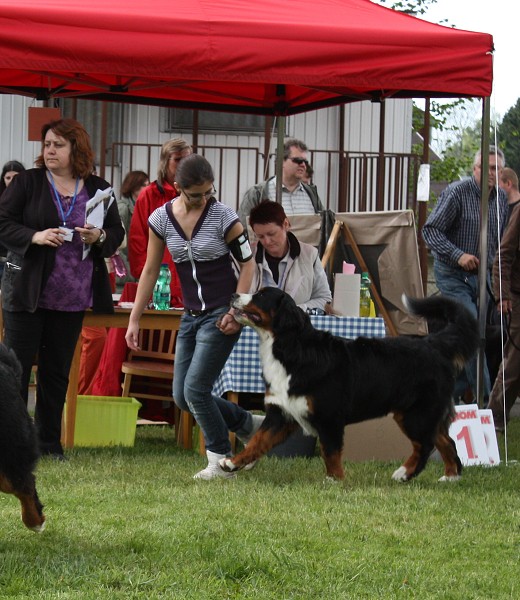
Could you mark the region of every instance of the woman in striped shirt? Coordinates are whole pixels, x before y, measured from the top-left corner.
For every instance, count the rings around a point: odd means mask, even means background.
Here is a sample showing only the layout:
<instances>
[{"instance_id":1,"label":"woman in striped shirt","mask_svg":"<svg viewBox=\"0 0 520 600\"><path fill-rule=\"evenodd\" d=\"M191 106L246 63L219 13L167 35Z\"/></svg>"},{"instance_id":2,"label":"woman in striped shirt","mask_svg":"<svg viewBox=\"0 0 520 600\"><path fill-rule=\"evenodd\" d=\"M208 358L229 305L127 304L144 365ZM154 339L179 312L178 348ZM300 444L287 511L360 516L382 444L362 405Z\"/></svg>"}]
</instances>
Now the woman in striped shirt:
<instances>
[{"instance_id":1,"label":"woman in striped shirt","mask_svg":"<svg viewBox=\"0 0 520 600\"><path fill-rule=\"evenodd\" d=\"M217 461L231 454L228 430L234 431L245 444L260 425L261 419L232 403L213 395L212 388L240 334L240 327L228 310L232 293L247 293L250 289L254 268L251 250L243 227L235 211L215 199L214 178L212 167L204 157L194 154L182 159L177 169L175 186L179 196L153 212L149 218L150 232L146 262L140 279L135 303L130 318L126 339L130 349L137 348L140 316L148 303L159 272L165 245L173 257L181 284L185 309L177 338L173 390L174 400L181 409L191 412L204 434L209 465L193 477L199 479L227 478L235 474L223 472ZM232 254L238 264L239 274L237 279Z\"/></svg>"}]
</instances>

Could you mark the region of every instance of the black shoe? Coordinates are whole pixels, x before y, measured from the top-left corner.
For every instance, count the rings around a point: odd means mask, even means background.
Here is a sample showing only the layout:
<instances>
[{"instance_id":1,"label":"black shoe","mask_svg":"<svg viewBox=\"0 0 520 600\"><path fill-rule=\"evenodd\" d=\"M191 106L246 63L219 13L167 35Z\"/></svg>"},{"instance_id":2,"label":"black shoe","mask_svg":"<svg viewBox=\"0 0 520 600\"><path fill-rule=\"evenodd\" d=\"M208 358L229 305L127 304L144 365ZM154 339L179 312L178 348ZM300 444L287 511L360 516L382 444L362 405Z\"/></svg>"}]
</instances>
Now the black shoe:
<instances>
[{"instance_id":1,"label":"black shoe","mask_svg":"<svg viewBox=\"0 0 520 600\"><path fill-rule=\"evenodd\" d=\"M47 457L52 460L64 462L70 460L61 452L43 451L41 454L42 457Z\"/></svg>"}]
</instances>

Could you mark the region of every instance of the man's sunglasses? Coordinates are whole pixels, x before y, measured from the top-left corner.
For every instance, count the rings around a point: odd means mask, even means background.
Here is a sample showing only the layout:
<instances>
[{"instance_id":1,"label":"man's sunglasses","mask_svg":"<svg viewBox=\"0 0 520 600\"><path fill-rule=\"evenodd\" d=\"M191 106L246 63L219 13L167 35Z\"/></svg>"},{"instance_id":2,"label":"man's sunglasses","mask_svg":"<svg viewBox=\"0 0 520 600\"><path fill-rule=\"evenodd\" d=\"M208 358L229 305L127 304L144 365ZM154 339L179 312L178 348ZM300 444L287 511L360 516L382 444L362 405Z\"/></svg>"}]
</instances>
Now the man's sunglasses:
<instances>
[{"instance_id":1,"label":"man's sunglasses","mask_svg":"<svg viewBox=\"0 0 520 600\"><path fill-rule=\"evenodd\" d=\"M294 163L298 165L303 165L301 164L309 165L308 159L307 161L306 159L299 157L291 157L290 160Z\"/></svg>"}]
</instances>

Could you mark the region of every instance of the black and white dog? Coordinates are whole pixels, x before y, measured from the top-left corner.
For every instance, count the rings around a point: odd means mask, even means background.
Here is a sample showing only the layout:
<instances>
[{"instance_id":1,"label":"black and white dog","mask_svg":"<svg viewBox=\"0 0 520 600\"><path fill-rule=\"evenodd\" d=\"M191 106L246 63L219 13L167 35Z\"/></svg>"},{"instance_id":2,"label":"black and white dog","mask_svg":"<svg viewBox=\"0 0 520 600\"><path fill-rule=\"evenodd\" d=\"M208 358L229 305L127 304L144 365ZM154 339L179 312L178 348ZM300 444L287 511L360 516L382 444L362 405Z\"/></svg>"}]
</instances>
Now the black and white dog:
<instances>
[{"instance_id":1,"label":"black and white dog","mask_svg":"<svg viewBox=\"0 0 520 600\"><path fill-rule=\"evenodd\" d=\"M42 531L45 526L45 517L43 513L43 508L36 491L34 471L39 455L37 438L34 425L19 391L21 367L13 351L0 344L0 491L10 494L14 494L20 501L22 510L22 520L27 527L38 532Z\"/></svg>"},{"instance_id":2,"label":"black and white dog","mask_svg":"<svg viewBox=\"0 0 520 600\"><path fill-rule=\"evenodd\" d=\"M273 447L288 437L299 424L305 432L318 436L328 477L343 480L342 454L345 425L391 414L412 445L412 454L393 475L394 480L406 481L416 476L423 470L434 447L438 449L445 466L443 480L459 479L462 468L455 446L448 433L453 416L452 394L457 373L477 351L479 341L477 321L461 304L440 296L423 299L405 298L407 308L413 314L442 321L443 326L438 332L422 337L408 336L347 340L313 328L309 318L285 292L273 287L263 289L253 295L236 293L231 302L236 320L255 329L260 337L260 354L266 386L265 405L266 419L241 454L221 460L220 464L227 472L240 469L257 460Z\"/></svg>"}]
</instances>

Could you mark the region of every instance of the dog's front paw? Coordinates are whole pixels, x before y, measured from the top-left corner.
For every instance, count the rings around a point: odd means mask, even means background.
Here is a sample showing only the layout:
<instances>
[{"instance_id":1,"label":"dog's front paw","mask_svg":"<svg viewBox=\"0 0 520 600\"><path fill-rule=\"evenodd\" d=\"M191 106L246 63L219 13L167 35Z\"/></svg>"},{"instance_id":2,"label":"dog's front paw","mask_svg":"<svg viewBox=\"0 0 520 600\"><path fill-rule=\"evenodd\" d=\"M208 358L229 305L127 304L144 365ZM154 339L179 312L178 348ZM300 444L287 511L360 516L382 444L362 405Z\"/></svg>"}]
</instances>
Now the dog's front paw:
<instances>
[{"instance_id":1,"label":"dog's front paw","mask_svg":"<svg viewBox=\"0 0 520 600\"><path fill-rule=\"evenodd\" d=\"M439 482L453 482L458 481L462 478L461 477L460 475L456 475L452 476L445 475L438 479Z\"/></svg>"},{"instance_id":2,"label":"dog's front paw","mask_svg":"<svg viewBox=\"0 0 520 600\"><path fill-rule=\"evenodd\" d=\"M41 525L39 525L29 528L33 531L37 533L41 533L44 531L46 524L45 520Z\"/></svg>"},{"instance_id":3,"label":"dog's front paw","mask_svg":"<svg viewBox=\"0 0 520 600\"><path fill-rule=\"evenodd\" d=\"M409 480L405 466L401 466L393 473L392 478L393 480L398 481L405 482Z\"/></svg>"},{"instance_id":4,"label":"dog's front paw","mask_svg":"<svg viewBox=\"0 0 520 600\"><path fill-rule=\"evenodd\" d=\"M228 457L219 460L219 464L222 469L227 472L232 472L240 469L239 468L239 467L235 465L232 461L232 459Z\"/></svg>"},{"instance_id":5,"label":"dog's front paw","mask_svg":"<svg viewBox=\"0 0 520 600\"><path fill-rule=\"evenodd\" d=\"M332 476L328 475L325 478L324 483L327 484L335 484L339 483L340 480Z\"/></svg>"}]
</instances>

